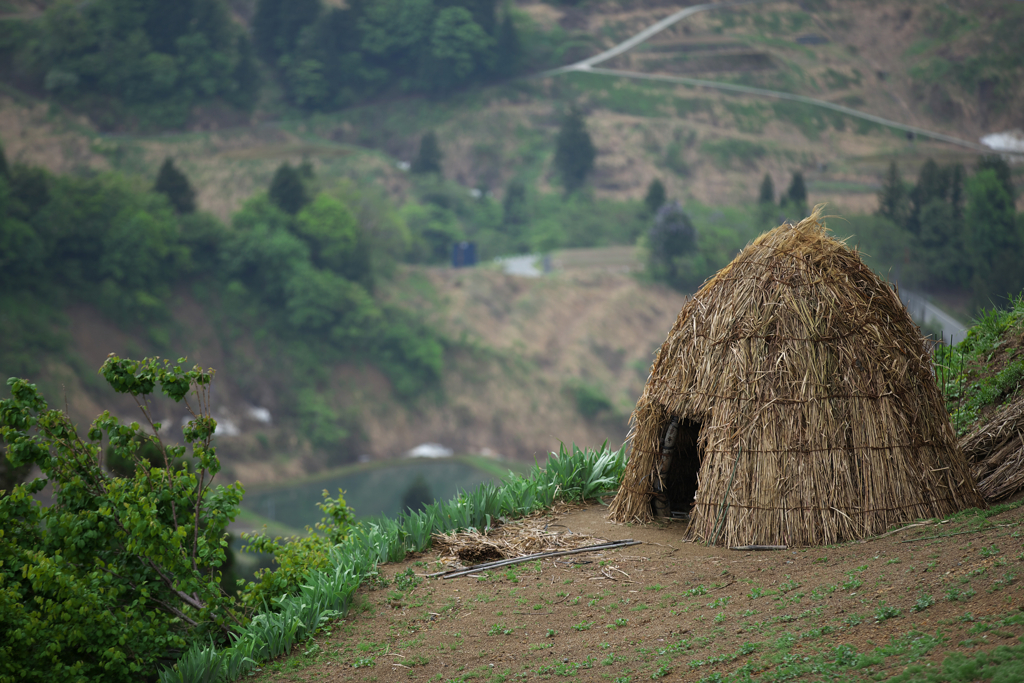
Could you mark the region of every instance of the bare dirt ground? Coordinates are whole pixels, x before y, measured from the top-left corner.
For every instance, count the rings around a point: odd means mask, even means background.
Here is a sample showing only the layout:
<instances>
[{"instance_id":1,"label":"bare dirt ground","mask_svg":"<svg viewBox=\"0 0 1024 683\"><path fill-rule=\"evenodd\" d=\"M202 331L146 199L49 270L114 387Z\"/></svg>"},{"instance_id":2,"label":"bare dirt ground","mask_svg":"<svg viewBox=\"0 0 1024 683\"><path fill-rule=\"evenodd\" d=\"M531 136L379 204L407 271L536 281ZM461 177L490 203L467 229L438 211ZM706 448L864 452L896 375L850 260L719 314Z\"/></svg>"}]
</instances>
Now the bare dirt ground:
<instances>
[{"instance_id":1,"label":"bare dirt ground","mask_svg":"<svg viewBox=\"0 0 1024 683\"><path fill-rule=\"evenodd\" d=\"M634 681L662 678L669 680L882 680L916 667L935 673L952 652L971 657L1000 647L1010 666L1020 666L1024 620L1024 590L1018 576L1024 568L1023 508L969 513L900 530L867 542L769 552L741 552L684 542L682 522L643 527L616 525L605 519L607 506L597 504L548 514L548 528L612 540L633 538L643 543L629 548L549 559L450 580L423 577L439 567L437 552L381 567L382 580L360 589L351 613L296 653L264 667L257 677L264 681L498 681L556 679ZM978 672L951 680L977 680Z\"/></svg>"}]
</instances>

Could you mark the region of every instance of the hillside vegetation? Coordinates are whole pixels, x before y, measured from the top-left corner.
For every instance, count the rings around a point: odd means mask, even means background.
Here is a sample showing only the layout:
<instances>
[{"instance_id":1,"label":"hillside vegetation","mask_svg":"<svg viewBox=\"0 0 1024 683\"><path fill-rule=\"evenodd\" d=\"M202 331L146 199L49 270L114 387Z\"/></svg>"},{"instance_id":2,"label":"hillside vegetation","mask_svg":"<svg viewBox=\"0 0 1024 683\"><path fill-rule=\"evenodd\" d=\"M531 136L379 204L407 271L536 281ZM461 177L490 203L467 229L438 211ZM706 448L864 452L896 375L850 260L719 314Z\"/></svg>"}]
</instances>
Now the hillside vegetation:
<instances>
[{"instance_id":1,"label":"hillside vegetation","mask_svg":"<svg viewBox=\"0 0 1024 683\"><path fill-rule=\"evenodd\" d=\"M1024 226L1014 213L1021 168L805 105L583 73L528 80L473 67L462 84L441 87L411 65L432 49L431 33L459 14L468 34L485 35L480 64L509 64L491 57L514 28L522 74L596 53L666 15L657 3L516 4L456 3L442 11L428 2L399 47L365 42L386 17L372 2L338 8L307 1L293 23L270 21L280 2L193 2L163 26L158 5L142 3L134 14L107 0L83 7L11 4L0 121L14 199L5 228L12 265L6 268L2 373L28 376L50 387L67 386L73 414L85 421L102 405L93 373L108 352L183 354L219 368L225 440L223 455L241 476L255 480L348 462L362 454L392 456L425 439L527 459L565 440L619 439L650 355L681 305L679 295L601 270L524 282L490 270L451 278L431 269L448 261L452 242L474 240L481 257L582 247L635 246L645 277L691 292L760 231L830 200L831 227L861 247L872 267L907 286L931 289L964 317L1019 288L1014 264ZM807 94L974 140L979 132L1013 126L1013 92L999 85L975 103L960 77L938 83L961 113L943 118L920 92L935 64L966 64L998 85L1017 78L1016 53L978 38L1013 26L1015 8L977 3L944 6L774 3L695 14L609 64L644 73L686 75ZM330 26L357 14L365 19L347 44L366 67L343 101L299 104L280 84L313 83L284 77L316 57ZM258 99L233 104L214 78L203 95L190 80L190 46L205 41L221 66L253 64L261 74ZM556 150L571 121L593 144L580 187L568 186ZM194 193L195 214L148 191L170 157ZM126 56L177 76L160 94L129 87L145 74L111 71L103 65ZM285 170L299 189L298 204L263 197ZM658 217L650 199L654 179L682 211ZM429 140L436 142L432 164L408 170ZM150 110L186 116L174 124L143 121ZM59 28L85 37L54 52ZM90 101L116 120L110 125L93 117ZM947 49L926 38L941 28ZM629 322L650 305L651 318Z\"/></svg>"}]
</instances>

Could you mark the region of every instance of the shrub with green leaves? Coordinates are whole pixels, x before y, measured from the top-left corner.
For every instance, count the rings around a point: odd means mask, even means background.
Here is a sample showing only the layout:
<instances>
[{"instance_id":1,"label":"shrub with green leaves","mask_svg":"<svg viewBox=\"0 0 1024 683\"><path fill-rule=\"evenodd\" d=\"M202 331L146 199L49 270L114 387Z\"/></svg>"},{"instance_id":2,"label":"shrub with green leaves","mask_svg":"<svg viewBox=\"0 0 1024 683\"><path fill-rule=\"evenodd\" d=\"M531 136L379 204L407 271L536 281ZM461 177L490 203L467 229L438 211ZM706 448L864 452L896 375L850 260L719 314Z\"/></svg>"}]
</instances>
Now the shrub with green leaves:
<instances>
[{"instance_id":1,"label":"shrub with green leaves","mask_svg":"<svg viewBox=\"0 0 1024 683\"><path fill-rule=\"evenodd\" d=\"M330 549L344 540L354 523L355 513L344 501L344 492L339 490L338 498L330 498L325 489L323 493L324 502L316 504L326 514L314 528L306 528L307 533L304 537L270 538L265 533L243 534L242 538L247 542L242 551L270 554L278 566L276 570L264 569L258 571L255 582L245 584L241 597L242 604L255 608L261 607L275 597L296 592L307 575L316 570L327 570L330 566Z\"/></svg>"},{"instance_id":2,"label":"shrub with green leaves","mask_svg":"<svg viewBox=\"0 0 1024 683\"><path fill-rule=\"evenodd\" d=\"M154 435L161 425L150 420L147 399L159 385L163 394L186 405L193 417L183 429L186 446L165 446L135 423L124 424L107 411L96 419L83 440L66 413L50 409L34 385L19 379L8 380L12 398L0 400L0 432L12 465L37 465L44 476L0 495L0 663L0 681L53 680L137 681L197 642L225 641L230 628L247 620L221 588L219 567L225 562L226 526L236 516L243 491L240 485L212 486L220 465L211 442L217 424L209 414L209 385L214 373L197 367L189 370L155 358L136 361L110 356L100 370L113 390L136 397ZM100 465L104 438L118 456L136 463L133 477L112 476ZM138 455L141 443L158 442L167 463L188 457L189 465L160 468ZM50 483L54 501L46 508L32 497Z\"/></svg>"}]
</instances>

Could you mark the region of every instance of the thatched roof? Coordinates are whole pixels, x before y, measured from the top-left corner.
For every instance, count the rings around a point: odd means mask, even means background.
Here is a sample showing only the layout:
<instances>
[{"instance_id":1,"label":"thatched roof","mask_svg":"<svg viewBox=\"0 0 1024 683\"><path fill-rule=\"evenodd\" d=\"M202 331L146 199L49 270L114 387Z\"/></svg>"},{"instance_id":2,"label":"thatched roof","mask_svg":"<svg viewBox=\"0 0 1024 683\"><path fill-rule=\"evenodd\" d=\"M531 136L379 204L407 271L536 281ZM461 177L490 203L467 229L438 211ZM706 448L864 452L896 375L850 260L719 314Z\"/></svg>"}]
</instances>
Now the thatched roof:
<instances>
[{"instance_id":1,"label":"thatched roof","mask_svg":"<svg viewBox=\"0 0 1024 683\"><path fill-rule=\"evenodd\" d=\"M650 522L653 475L662 437L672 416L701 424L698 440L701 461L689 533L695 540L724 545L778 544L797 545L826 544L878 534L897 523L946 514L971 506L984 506L945 412L922 337L894 290L863 264L858 253L830 236L820 220L820 209L796 226L786 224L762 235L702 287L684 307L655 360L649 380L633 414L631 458L609 516L619 522Z\"/></svg>"},{"instance_id":2,"label":"thatched roof","mask_svg":"<svg viewBox=\"0 0 1024 683\"><path fill-rule=\"evenodd\" d=\"M980 493L989 501L1003 500L1024 491L1024 394L1020 394L1012 403L999 409L991 419L979 425L960 440L960 445L975 475Z\"/></svg>"}]
</instances>

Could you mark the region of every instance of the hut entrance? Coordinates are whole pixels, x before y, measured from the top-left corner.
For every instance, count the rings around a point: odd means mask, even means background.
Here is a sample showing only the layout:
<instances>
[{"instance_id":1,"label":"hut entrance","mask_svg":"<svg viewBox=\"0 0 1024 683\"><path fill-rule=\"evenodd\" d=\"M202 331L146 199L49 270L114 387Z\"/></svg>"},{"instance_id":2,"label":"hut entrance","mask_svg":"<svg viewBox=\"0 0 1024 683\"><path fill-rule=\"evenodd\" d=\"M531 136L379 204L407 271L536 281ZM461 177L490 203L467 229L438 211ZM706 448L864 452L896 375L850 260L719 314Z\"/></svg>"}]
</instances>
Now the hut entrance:
<instances>
[{"instance_id":1,"label":"hut entrance","mask_svg":"<svg viewBox=\"0 0 1024 683\"><path fill-rule=\"evenodd\" d=\"M673 420L674 431L671 426L663 437L662 478L665 488L662 496L655 496L653 502L655 515L681 517L688 516L691 512L697 491L698 475L703 457L699 445L699 436L703 423L687 419Z\"/></svg>"}]
</instances>

